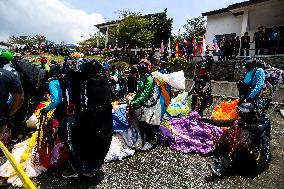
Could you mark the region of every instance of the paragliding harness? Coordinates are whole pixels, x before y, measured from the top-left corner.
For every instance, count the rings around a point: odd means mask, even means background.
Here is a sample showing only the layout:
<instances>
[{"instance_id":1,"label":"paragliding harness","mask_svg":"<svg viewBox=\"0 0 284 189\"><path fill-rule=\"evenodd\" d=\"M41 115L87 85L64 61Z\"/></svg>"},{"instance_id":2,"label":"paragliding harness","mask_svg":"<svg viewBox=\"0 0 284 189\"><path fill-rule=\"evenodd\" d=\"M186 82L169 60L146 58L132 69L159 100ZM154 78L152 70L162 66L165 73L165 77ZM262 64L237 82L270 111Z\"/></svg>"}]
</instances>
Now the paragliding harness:
<instances>
[{"instance_id":1,"label":"paragliding harness","mask_svg":"<svg viewBox=\"0 0 284 189\"><path fill-rule=\"evenodd\" d=\"M107 108L111 107L111 101L110 92L107 96L103 88L107 85L106 75L99 72L104 69L103 68L99 63L94 60L86 62L80 65L73 60L65 65L65 73L67 84L67 89L64 94L65 100L65 125L67 131L67 135L66 142L68 146L71 157L71 162L74 167L79 174L85 172L88 168L84 166L80 158L76 143L78 139L78 133L75 133L73 129L78 127L78 124L81 124L82 116L86 117L86 115L92 116L97 111L101 111ZM84 129L83 125L79 125L81 127L83 127L79 129ZM112 132L107 134L110 134L108 135L112 136ZM94 90L97 93L93 93ZM95 96L97 98L92 98ZM98 135L100 133L95 133Z\"/></svg>"}]
</instances>

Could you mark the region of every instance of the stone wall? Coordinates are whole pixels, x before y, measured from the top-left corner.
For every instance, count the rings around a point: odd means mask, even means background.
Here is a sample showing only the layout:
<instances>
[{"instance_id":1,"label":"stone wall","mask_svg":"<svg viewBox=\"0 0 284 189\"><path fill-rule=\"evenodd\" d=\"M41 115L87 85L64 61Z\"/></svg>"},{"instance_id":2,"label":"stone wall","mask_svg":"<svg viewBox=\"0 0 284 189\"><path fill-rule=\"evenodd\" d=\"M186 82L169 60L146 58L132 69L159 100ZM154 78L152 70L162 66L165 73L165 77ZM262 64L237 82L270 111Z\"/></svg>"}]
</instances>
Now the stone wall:
<instances>
[{"instance_id":1,"label":"stone wall","mask_svg":"<svg viewBox=\"0 0 284 189\"><path fill-rule=\"evenodd\" d=\"M242 66L242 59L238 58L240 59L221 62L217 61L213 63L211 74L211 79L217 81L223 81L236 82L243 78L245 71ZM263 59L264 61L277 68L284 70L284 55L280 56L281 55L277 56L260 56L259 58ZM185 76L190 79L193 78L196 63L189 63L185 71Z\"/></svg>"},{"instance_id":2,"label":"stone wall","mask_svg":"<svg viewBox=\"0 0 284 189\"><path fill-rule=\"evenodd\" d=\"M220 81L213 81L215 80L211 81L212 85L212 94L216 96L221 96L234 97L238 97L238 91L237 87L236 82ZM282 86L276 94L273 100L275 102L284 102L284 86ZM186 91L189 91L193 83L192 79L187 79L186 82Z\"/></svg>"}]
</instances>

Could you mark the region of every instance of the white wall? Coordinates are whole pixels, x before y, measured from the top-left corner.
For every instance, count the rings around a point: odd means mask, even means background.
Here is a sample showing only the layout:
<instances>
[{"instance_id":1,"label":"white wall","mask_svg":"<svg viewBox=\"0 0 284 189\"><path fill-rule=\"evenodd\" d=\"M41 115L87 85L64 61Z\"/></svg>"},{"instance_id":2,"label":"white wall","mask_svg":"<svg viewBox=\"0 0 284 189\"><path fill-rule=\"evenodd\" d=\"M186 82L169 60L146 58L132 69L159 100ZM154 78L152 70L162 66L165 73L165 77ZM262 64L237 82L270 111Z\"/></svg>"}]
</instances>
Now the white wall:
<instances>
[{"instance_id":1,"label":"white wall","mask_svg":"<svg viewBox=\"0 0 284 189\"><path fill-rule=\"evenodd\" d=\"M242 15L238 16L234 16L233 14L229 13L223 13L221 14L209 16L207 18L207 26L205 38L206 40L206 45L207 43L211 49L213 43L214 42L212 42L215 35L220 35L227 34L236 33L237 36L240 36L241 33L242 21L243 16Z\"/></svg>"},{"instance_id":2,"label":"white wall","mask_svg":"<svg viewBox=\"0 0 284 189\"><path fill-rule=\"evenodd\" d=\"M251 6L243 8L232 10L232 12L238 12L246 10L248 11L248 26L247 30L253 41L253 36L259 26L263 26L268 28L272 28L274 26L284 26L284 0L271 0L266 2L261 3ZM206 40L206 44L212 47L212 42L214 35L218 35L234 33L238 36L243 36L243 33L241 33L242 27L243 15L235 16L229 12L210 16L207 17ZM255 51L250 51L250 54L253 55ZM254 48L254 44L251 44L251 48Z\"/></svg>"}]
</instances>

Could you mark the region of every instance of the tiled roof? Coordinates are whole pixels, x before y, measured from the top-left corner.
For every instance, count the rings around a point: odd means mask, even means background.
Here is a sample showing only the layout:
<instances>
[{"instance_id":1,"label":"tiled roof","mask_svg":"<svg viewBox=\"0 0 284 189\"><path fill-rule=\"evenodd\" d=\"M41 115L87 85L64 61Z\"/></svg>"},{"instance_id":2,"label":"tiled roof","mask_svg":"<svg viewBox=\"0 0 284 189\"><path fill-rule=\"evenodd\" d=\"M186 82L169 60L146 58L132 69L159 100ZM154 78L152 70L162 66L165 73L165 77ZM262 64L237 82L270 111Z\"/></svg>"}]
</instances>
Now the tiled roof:
<instances>
[{"instance_id":1,"label":"tiled roof","mask_svg":"<svg viewBox=\"0 0 284 189\"><path fill-rule=\"evenodd\" d=\"M121 21L123 19L119 20L115 20L99 24L95 25L96 27L105 26L113 24L115 24ZM162 13L154 13L156 14L150 14L140 16L143 18L149 18L157 16Z\"/></svg>"},{"instance_id":2,"label":"tiled roof","mask_svg":"<svg viewBox=\"0 0 284 189\"><path fill-rule=\"evenodd\" d=\"M268 0L248 0L250 1L246 1L238 3L237 3L230 5L226 8L224 8L220 9L207 12L203 13L202 12L202 16L209 16L217 14L226 13L224 12L229 12L230 10L244 7L260 3L267 1L270 1Z\"/></svg>"}]
</instances>

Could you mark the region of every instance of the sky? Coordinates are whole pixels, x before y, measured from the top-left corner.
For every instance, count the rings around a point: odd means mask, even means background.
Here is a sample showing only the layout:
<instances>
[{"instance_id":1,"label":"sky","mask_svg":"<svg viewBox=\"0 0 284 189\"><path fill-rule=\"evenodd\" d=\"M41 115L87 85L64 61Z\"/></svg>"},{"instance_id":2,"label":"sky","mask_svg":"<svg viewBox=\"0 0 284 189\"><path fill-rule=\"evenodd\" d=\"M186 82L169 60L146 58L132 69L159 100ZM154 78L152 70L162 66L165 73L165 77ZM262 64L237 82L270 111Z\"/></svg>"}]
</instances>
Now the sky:
<instances>
[{"instance_id":1,"label":"sky","mask_svg":"<svg viewBox=\"0 0 284 189\"><path fill-rule=\"evenodd\" d=\"M118 19L118 10L130 10L135 12L139 12L143 14L148 14L161 12L167 8L169 17L173 18L173 33L177 34L179 29L183 31L182 26L186 24L186 20L200 16L204 12L227 7L229 5L235 3L245 1L243 0L158 0L0 0L0 41L7 40L10 35L33 35L37 34L46 36L50 40L56 42L76 43L87 38L96 32L95 24Z\"/></svg>"}]
</instances>

